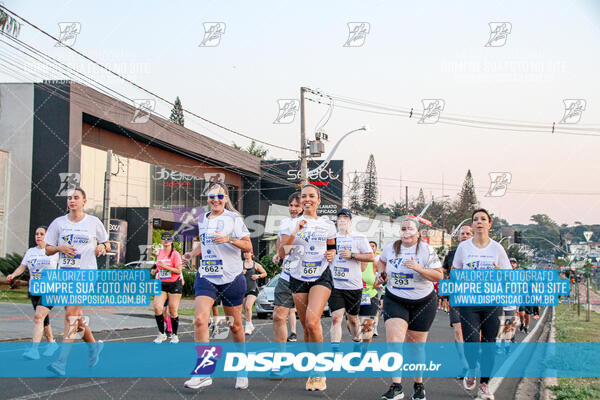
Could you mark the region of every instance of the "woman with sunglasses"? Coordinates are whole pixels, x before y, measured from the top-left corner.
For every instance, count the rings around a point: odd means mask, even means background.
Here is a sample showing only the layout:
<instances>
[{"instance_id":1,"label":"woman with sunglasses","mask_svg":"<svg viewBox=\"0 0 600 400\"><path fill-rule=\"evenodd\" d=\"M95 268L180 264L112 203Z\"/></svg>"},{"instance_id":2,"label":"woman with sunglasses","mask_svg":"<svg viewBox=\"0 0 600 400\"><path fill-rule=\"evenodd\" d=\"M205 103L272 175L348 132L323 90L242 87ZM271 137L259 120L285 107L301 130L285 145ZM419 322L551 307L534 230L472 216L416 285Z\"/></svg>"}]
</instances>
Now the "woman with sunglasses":
<instances>
[{"instance_id":1,"label":"woman with sunglasses","mask_svg":"<svg viewBox=\"0 0 600 400\"><path fill-rule=\"evenodd\" d=\"M304 329L304 342L323 343L321 316L329 298L333 287L332 275L329 266L336 253L335 246L335 241L337 230L332 221L325 217L318 217L317 210L321 201L319 188L311 184L304 184L301 193L301 201L304 211L303 215L291 221L281 233L281 244L278 251L281 259L287 257L291 264L290 269L290 286L301 323ZM321 391L326 389L326 378L322 376L308 378L305 389L310 391L317 390Z\"/></svg>"},{"instance_id":2,"label":"woman with sunglasses","mask_svg":"<svg viewBox=\"0 0 600 400\"><path fill-rule=\"evenodd\" d=\"M472 223L473 237L460 243L456 251L452 264L452 269L512 269L511 264L504 248L497 242L489 237L489 232L492 226L492 220L488 212L484 209L476 209L472 215ZM465 343L470 342L484 342L491 343L495 342L500 323L499 318L502 312L502 307L480 305L482 306L460 306L460 315L462 332ZM494 394L490 392L488 385L490 372L494 365L495 351L489 351L480 354L480 349L471 344L465 350L467 361L469 365L469 370L463 381L463 386L468 390L473 390L476 385L475 370L479 362L481 369L481 375L478 395L479 399L494 400Z\"/></svg>"},{"instance_id":3,"label":"woman with sunglasses","mask_svg":"<svg viewBox=\"0 0 600 400\"><path fill-rule=\"evenodd\" d=\"M154 298L154 305L155 317L159 333L154 342L159 344L168 339L165 333L165 319L163 314L166 301L168 301L168 308L172 333L170 343L179 343L178 332L179 319L178 316L178 307L181 299L183 288L183 282L181 278L182 270L182 258L178 251L174 249L173 242L173 234L170 232L162 232L161 237L162 247L157 256L156 269L156 276L161 282L161 295Z\"/></svg>"},{"instance_id":4,"label":"woman with sunglasses","mask_svg":"<svg viewBox=\"0 0 600 400\"><path fill-rule=\"evenodd\" d=\"M195 342L209 343L209 323L210 313L217 297L221 299L225 315L234 319L230 328L234 342L245 343L245 337L242 324L242 306L246 289L246 282L243 272L242 251L252 251L252 244L249 236L249 232L241 216L232 205L226 185L219 183L213 183L208 192L208 200L210 212L200 216L198 224L200 243L193 251L184 255L185 260L190 260L201 252L202 258L194 283L195 297L194 336ZM196 389L211 385L212 381L211 376L200 376L196 375L184 383L186 387ZM248 378L244 376L237 376L235 389L246 389L248 385Z\"/></svg>"}]
</instances>

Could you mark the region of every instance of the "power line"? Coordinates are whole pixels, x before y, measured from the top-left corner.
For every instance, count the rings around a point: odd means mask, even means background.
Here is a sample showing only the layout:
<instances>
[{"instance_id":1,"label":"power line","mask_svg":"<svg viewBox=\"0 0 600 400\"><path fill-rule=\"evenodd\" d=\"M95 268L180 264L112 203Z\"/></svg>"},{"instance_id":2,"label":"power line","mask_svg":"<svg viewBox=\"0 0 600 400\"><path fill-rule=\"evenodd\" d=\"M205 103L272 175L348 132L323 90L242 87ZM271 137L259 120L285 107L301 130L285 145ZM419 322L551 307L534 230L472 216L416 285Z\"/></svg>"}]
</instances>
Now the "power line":
<instances>
[{"instance_id":1,"label":"power line","mask_svg":"<svg viewBox=\"0 0 600 400\"><path fill-rule=\"evenodd\" d=\"M78 55L91 62L102 69L119 78L148 94L174 107L174 103L171 102L157 94L141 86L121 75L115 72L101 64L75 49L69 46L64 46ZM182 109L187 113L199 119L224 130L234 134L265 145L283 150L290 151L296 153L300 152L297 150L277 145L254 138L250 136L224 126L199 115L186 109ZM60 42L60 40L14 12L1 4L0 7L10 13L46 36L57 42Z\"/></svg>"}]
</instances>

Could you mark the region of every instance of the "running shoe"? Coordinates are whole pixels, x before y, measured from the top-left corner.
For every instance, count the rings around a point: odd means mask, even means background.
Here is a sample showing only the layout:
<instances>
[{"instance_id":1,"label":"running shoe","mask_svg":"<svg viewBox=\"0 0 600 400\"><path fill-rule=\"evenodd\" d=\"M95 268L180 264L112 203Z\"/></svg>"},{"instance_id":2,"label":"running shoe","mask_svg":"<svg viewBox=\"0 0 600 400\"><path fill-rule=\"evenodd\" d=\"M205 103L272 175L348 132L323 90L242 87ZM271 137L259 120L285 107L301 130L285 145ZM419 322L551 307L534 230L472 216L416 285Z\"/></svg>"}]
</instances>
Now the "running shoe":
<instances>
[{"instance_id":1,"label":"running shoe","mask_svg":"<svg viewBox=\"0 0 600 400\"><path fill-rule=\"evenodd\" d=\"M287 339L287 342L297 342L297 337L296 333L292 333L294 332L290 333L290 334Z\"/></svg>"},{"instance_id":2,"label":"running shoe","mask_svg":"<svg viewBox=\"0 0 600 400\"><path fill-rule=\"evenodd\" d=\"M251 335L253 332L255 328L251 322L247 322L245 326L245 334L247 335Z\"/></svg>"},{"instance_id":3,"label":"running shoe","mask_svg":"<svg viewBox=\"0 0 600 400\"><path fill-rule=\"evenodd\" d=\"M426 394L423 383L419 383L415 382L414 385L414 393L411 399L412 400L426 400Z\"/></svg>"},{"instance_id":4,"label":"running shoe","mask_svg":"<svg viewBox=\"0 0 600 400\"><path fill-rule=\"evenodd\" d=\"M519 331L523 331L524 327L524 326L522 323L519 327Z\"/></svg>"},{"instance_id":5,"label":"running shoe","mask_svg":"<svg viewBox=\"0 0 600 400\"><path fill-rule=\"evenodd\" d=\"M174 334L171 336L170 343L175 343L173 344L179 343L179 340L178 335Z\"/></svg>"},{"instance_id":6,"label":"running shoe","mask_svg":"<svg viewBox=\"0 0 600 400\"><path fill-rule=\"evenodd\" d=\"M158 344L162 343L162 342L167 340L167 335L163 333L159 333L154 341L154 343Z\"/></svg>"},{"instance_id":7,"label":"running shoe","mask_svg":"<svg viewBox=\"0 0 600 400\"><path fill-rule=\"evenodd\" d=\"M524 330L525 334L528 334L528 327L524 327Z\"/></svg>"},{"instance_id":8,"label":"running shoe","mask_svg":"<svg viewBox=\"0 0 600 400\"><path fill-rule=\"evenodd\" d=\"M239 376L236 378L235 389L247 389L248 387L248 378L246 377Z\"/></svg>"},{"instance_id":9,"label":"running shoe","mask_svg":"<svg viewBox=\"0 0 600 400\"><path fill-rule=\"evenodd\" d=\"M208 386L212 385L212 381L211 377L201 376L195 376L185 382L184 385L185 387L193 389L197 389Z\"/></svg>"},{"instance_id":10,"label":"running shoe","mask_svg":"<svg viewBox=\"0 0 600 400\"><path fill-rule=\"evenodd\" d=\"M484 383L480 383L478 390L478 395L479 399L486 400L494 400L494 394L489 391L489 389L488 384Z\"/></svg>"},{"instance_id":11,"label":"running shoe","mask_svg":"<svg viewBox=\"0 0 600 400\"><path fill-rule=\"evenodd\" d=\"M467 390L473 390L476 386L476 378L474 377L465 377L463 380L463 387Z\"/></svg>"},{"instance_id":12,"label":"running shoe","mask_svg":"<svg viewBox=\"0 0 600 400\"><path fill-rule=\"evenodd\" d=\"M39 351L36 349L38 348L30 347L27 351L23 353L23 357L24 357L31 360L37 360L40 358Z\"/></svg>"},{"instance_id":13,"label":"running shoe","mask_svg":"<svg viewBox=\"0 0 600 400\"><path fill-rule=\"evenodd\" d=\"M315 377L314 379L313 377L313 382L312 389L310 390L317 391L322 391L326 390L327 386L326 385L326 378L324 377Z\"/></svg>"},{"instance_id":14,"label":"running shoe","mask_svg":"<svg viewBox=\"0 0 600 400\"><path fill-rule=\"evenodd\" d=\"M53 355L59 347L57 343L55 341L47 344L45 351L43 352L43 356L49 357Z\"/></svg>"},{"instance_id":15,"label":"running shoe","mask_svg":"<svg viewBox=\"0 0 600 400\"><path fill-rule=\"evenodd\" d=\"M309 377L306 383L305 388L308 391L312 391L314 387L314 377Z\"/></svg>"},{"instance_id":16,"label":"running shoe","mask_svg":"<svg viewBox=\"0 0 600 400\"><path fill-rule=\"evenodd\" d=\"M46 368L60 376L65 376L66 372L66 363L62 361L58 360L55 361Z\"/></svg>"},{"instance_id":17,"label":"running shoe","mask_svg":"<svg viewBox=\"0 0 600 400\"><path fill-rule=\"evenodd\" d=\"M98 364L99 360L99 356L104 346L104 342L100 340L92 344L92 349L90 352L89 357L88 364L90 368L94 367Z\"/></svg>"},{"instance_id":18,"label":"running shoe","mask_svg":"<svg viewBox=\"0 0 600 400\"><path fill-rule=\"evenodd\" d=\"M168 331L166 331L166 333L167 339L168 339L170 340L173 334L172 332Z\"/></svg>"},{"instance_id":19,"label":"running shoe","mask_svg":"<svg viewBox=\"0 0 600 400\"><path fill-rule=\"evenodd\" d=\"M404 394L401 385L392 384L386 393L384 393L381 397L382 400L399 400L404 398Z\"/></svg>"}]
</instances>

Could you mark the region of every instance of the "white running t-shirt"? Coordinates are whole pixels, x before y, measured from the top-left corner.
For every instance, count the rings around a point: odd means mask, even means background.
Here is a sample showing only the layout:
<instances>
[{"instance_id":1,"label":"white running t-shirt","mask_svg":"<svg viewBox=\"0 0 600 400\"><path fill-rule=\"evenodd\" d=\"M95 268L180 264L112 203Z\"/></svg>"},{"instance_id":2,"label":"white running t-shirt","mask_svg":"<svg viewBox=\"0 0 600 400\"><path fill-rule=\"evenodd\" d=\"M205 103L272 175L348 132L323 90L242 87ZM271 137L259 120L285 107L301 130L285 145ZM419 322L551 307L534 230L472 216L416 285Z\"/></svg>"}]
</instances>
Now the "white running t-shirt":
<instances>
[{"instance_id":1,"label":"white running t-shirt","mask_svg":"<svg viewBox=\"0 0 600 400\"><path fill-rule=\"evenodd\" d=\"M380 260L386 264L386 271L388 278L386 285L386 289L392 294L401 298L415 300L423 298L427 296L433 291L434 287L432 282L424 277L419 273L405 266L406 261L413 259L423 268L432 269L442 268L441 262L434 249L428 244L420 241L417 255L417 244L407 248L402 245L400 254L396 255L394 249L394 242L385 246L380 256Z\"/></svg>"},{"instance_id":2,"label":"white running t-shirt","mask_svg":"<svg viewBox=\"0 0 600 400\"><path fill-rule=\"evenodd\" d=\"M78 222L69 221L68 214L57 218L49 225L45 238L46 243L53 246L70 245L76 249L77 254L74 256L68 256L63 253L58 253L58 269L97 269L95 250L98 243L105 243L108 239L108 233L100 220L96 217L91 215L85 214L84 218Z\"/></svg>"},{"instance_id":3,"label":"white running t-shirt","mask_svg":"<svg viewBox=\"0 0 600 400\"><path fill-rule=\"evenodd\" d=\"M46 255L45 249L41 249L36 246L27 250L21 262L24 265L28 268L30 277L29 284L29 290L31 291L32 280L41 279L43 269L57 269L58 253L51 256Z\"/></svg>"},{"instance_id":4,"label":"white running t-shirt","mask_svg":"<svg viewBox=\"0 0 600 400\"><path fill-rule=\"evenodd\" d=\"M359 233L351 233L347 235L338 235L336 239L336 245L337 253L331 264L331 270L335 289L350 290L360 290L363 288L362 279L361 262L354 259L345 259L340 256L340 251L346 249L353 253L358 254L373 253L366 237Z\"/></svg>"},{"instance_id":5,"label":"white running t-shirt","mask_svg":"<svg viewBox=\"0 0 600 400\"><path fill-rule=\"evenodd\" d=\"M250 235L245 225L242 216L229 210L225 210L220 215L209 219L208 216L210 213L203 214L199 219L198 224L202 256L201 264L198 268L198 273L203 277L215 284L220 285L232 282L243 270L243 262L241 256L241 249L229 243L215 244L213 241L217 232L230 236L232 240L238 240Z\"/></svg>"},{"instance_id":6,"label":"white running t-shirt","mask_svg":"<svg viewBox=\"0 0 600 400\"><path fill-rule=\"evenodd\" d=\"M490 238L490 243L484 248L478 248L473 243L473 237L460 243L455 253L452 265L454 269L495 269L494 263L502 269L512 269L510 262L505 250L499 243Z\"/></svg>"},{"instance_id":7,"label":"white running t-shirt","mask_svg":"<svg viewBox=\"0 0 600 400\"><path fill-rule=\"evenodd\" d=\"M296 235L292 249L288 255L291 263L290 267L290 273L293 278L303 281L308 282L317 280L327 268L329 264L325 256L327 249L327 240L336 238L336 228L332 221L325 217L321 217L314 219L301 216L290 221L286 228L281 234L290 235L295 229L299 221L303 220L307 221L305 227Z\"/></svg>"}]
</instances>

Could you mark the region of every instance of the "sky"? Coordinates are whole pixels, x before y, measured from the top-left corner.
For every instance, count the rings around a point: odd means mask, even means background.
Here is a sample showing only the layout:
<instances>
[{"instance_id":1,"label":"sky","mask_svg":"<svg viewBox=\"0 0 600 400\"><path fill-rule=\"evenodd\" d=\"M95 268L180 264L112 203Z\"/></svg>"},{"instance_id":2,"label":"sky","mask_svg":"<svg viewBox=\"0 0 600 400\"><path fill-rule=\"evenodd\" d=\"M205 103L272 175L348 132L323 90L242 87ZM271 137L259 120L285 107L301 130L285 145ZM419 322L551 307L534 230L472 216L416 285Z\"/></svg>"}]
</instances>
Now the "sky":
<instances>
[{"instance_id":1,"label":"sky","mask_svg":"<svg viewBox=\"0 0 600 400\"><path fill-rule=\"evenodd\" d=\"M345 160L345 172L364 171L370 154L375 155L381 202L390 203L404 198L404 186L409 186L409 197L415 197L421 187L427 197L457 194L469 168L472 173L481 205L512 223L527 223L532 214L546 213L559 223L600 223L599 153L600 137L551 134L552 124L564 117L564 99L585 99L586 106L576 127L600 129L600 80L596 78L600 63L600 3L593 1L444 1L398 2L387 1L275 2L212 1L196 2L120 2L30 1L3 1L4 6L58 37L60 22L80 22L81 30L72 47L167 99L181 98L184 107L213 121L269 143L298 149L300 126L298 115L291 124L275 124L279 99L298 99L301 85L336 96L389 105L397 108L423 110L422 99L444 99L442 116L479 117L499 122L522 121L547 125L548 132L538 133L492 130L443 123L417 124L418 118L343 109L337 101L324 130L329 136L326 152L347 132L368 124L370 131L354 133L343 141L333 158ZM18 38L132 98L149 98L144 92L95 68L26 25ZM249 141L186 115L186 127L223 142L247 145ZM316 126L329 107L309 101L306 106L307 138L313 138ZM216 47L199 46L204 37L204 22L224 22L225 31ZM503 46L485 46L490 37L490 22L509 22L511 29ZM370 27L362 46L343 47L348 38L350 22L365 22ZM510 173L511 179L504 196L485 197L491 186L490 173ZM297 154L271 147L268 157L294 159ZM158 102L155 110L167 116L171 106ZM0 73L0 82L16 80Z\"/></svg>"}]
</instances>

